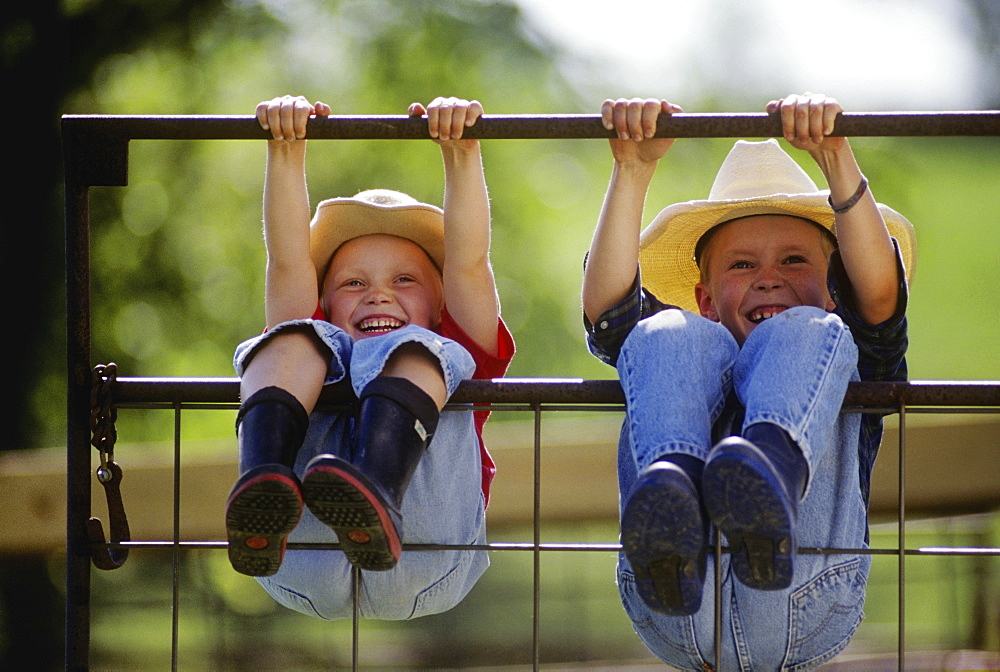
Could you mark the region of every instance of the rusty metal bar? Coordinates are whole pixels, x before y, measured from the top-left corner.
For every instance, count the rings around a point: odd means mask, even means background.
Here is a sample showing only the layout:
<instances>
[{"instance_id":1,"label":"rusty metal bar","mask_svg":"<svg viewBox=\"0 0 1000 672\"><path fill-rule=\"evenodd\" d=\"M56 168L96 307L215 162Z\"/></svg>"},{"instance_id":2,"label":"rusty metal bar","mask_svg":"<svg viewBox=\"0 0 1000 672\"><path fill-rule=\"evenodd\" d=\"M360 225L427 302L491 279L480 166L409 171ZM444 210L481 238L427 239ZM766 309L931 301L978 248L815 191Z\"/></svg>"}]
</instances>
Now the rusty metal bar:
<instances>
[{"instance_id":1,"label":"rusty metal bar","mask_svg":"<svg viewBox=\"0 0 1000 672\"><path fill-rule=\"evenodd\" d=\"M505 404L624 404L624 397L618 380L597 380L529 378L527 379L464 380L449 400L455 404L480 403ZM844 403L844 408L863 407L933 406L952 407L1000 407L1000 381L911 381L898 383L878 382L854 382L849 384ZM239 381L235 378L117 378L112 398L118 405L176 402L214 404L239 403ZM329 387L321 395L320 402L330 405L350 401L350 392L343 388Z\"/></svg>"},{"instance_id":2,"label":"rusty metal bar","mask_svg":"<svg viewBox=\"0 0 1000 672\"><path fill-rule=\"evenodd\" d=\"M66 582L65 644L64 661L66 670L88 670L90 628L91 556L87 526L92 504L91 496L90 395L91 380L90 353L89 250L89 191L67 180L65 192L66 228L67 389L67 456L66 492L67 502L66 520L67 538L65 578Z\"/></svg>"},{"instance_id":3,"label":"rusty metal bar","mask_svg":"<svg viewBox=\"0 0 1000 672\"><path fill-rule=\"evenodd\" d=\"M905 657L906 653L905 644L906 622L905 618L906 592L906 505L906 417L907 409L905 405L899 405L899 414L898 450L899 452L897 521L898 529L897 588L897 653L898 657L897 668L900 672L905 671Z\"/></svg>"},{"instance_id":4,"label":"rusty metal bar","mask_svg":"<svg viewBox=\"0 0 1000 672\"><path fill-rule=\"evenodd\" d=\"M216 116L194 115L164 116L107 116L65 115L62 124L85 136L120 141L134 139L265 139L269 137L253 116ZM1000 110L984 111L880 112L844 113L838 117L833 134L856 137L907 136L1000 136ZM597 114L504 115L486 114L472 127L464 131L465 137L484 139L579 139L612 137ZM781 129L778 115L762 113L680 113L659 119L657 135L663 137L711 138L736 137L781 137ZM426 118L401 115L341 115L310 119L307 136L314 139L428 139Z\"/></svg>"}]
</instances>

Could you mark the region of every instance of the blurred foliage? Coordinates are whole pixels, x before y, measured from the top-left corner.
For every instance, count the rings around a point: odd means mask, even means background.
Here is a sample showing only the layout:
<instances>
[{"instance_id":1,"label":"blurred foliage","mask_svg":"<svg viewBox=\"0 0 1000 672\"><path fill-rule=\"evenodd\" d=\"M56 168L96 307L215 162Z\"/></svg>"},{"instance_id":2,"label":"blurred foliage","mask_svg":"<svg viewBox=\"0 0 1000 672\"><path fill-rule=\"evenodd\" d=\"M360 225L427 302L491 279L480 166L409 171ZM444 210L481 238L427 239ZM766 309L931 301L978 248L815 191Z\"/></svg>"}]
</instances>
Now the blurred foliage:
<instances>
[{"instance_id":1,"label":"blurred foliage","mask_svg":"<svg viewBox=\"0 0 1000 672\"><path fill-rule=\"evenodd\" d=\"M447 94L480 99L488 113L595 113L603 96L618 94L613 83L601 84L588 76L587 59L559 51L529 25L511 2L351 0L321 3L242 0L213 10L188 10L186 21L172 22L129 51L115 50L94 65L87 81L62 103L64 114L251 114L257 101L290 92L330 102L336 114L403 114L410 102ZM117 362L121 376L232 376L231 355L234 345L262 328L263 268L260 203L265 151L262 141L176 141L132 141L128 187L92 189L93 362ZM859 138L853 143L878 198L910 217L917 229L920 259L910 304L912 378L1000 378L1000 360L989 356L997 331L998 231L979 215L1000 205L997 139ZM609 378L616 374L587 354L581 326L579 292L582 264L610 172L610 157L604 141L507 141L484 141L484 158L493 207L493 255L504 315L519 344L511 376ZM402 190L428 202L440 203L443 187L440 155L434 143L418 141L321 141L309 148L308 169L312 202L377 186ZM704 197L731 140L683 140L662 163L648 198L646 220L670 202ZM63 364L55 357L43 363L31 395L35 417L48 419L30 437L33 446L58 445L63 435ZM763 101L786 92L764 90L755 102L706 91L703 100L681 101L689 111L758 109ZM186 428L199 436L231 436L231 427L217 422ZM169 427L132 427L128 439L162 439ZM821 185L820 175L808 157L796 156ZM67 4L81 15L89 3Z\"/></svg>"}]
</instances>

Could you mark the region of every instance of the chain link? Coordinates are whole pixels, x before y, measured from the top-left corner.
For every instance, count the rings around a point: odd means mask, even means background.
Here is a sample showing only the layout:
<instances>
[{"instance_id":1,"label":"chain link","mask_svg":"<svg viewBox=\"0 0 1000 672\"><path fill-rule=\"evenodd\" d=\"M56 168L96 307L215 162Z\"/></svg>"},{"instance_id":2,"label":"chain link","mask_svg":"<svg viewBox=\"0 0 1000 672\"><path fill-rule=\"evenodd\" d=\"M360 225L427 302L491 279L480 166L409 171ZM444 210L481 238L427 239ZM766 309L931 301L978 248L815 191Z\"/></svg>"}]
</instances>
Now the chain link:
<instances>
[{"instance_id":1,"label":"chain link","mask_svg":"<svg viewBox=\"0 0 1000 672\"><path fill-rule=\"evenodd\" d=\"M108 464L114 460L114 448L117 438L115 423L117 418L117 410L112 401L112 391L116 381L117 366L114 362L106 365L96 365L92 373L90 426L92 434L91 444L98 450L100 457L100 466L97 473L99 481L106 484L113 476Z\"/></svg>"}]
</instances>

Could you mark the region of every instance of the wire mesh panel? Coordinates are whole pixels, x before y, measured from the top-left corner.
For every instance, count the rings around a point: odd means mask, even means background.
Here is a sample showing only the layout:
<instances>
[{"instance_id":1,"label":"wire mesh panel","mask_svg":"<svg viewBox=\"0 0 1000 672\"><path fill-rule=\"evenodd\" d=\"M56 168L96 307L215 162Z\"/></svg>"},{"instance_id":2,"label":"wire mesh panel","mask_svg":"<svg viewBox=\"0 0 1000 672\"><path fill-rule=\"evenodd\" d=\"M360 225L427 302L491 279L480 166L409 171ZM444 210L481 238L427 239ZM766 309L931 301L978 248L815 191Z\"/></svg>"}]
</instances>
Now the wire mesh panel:
<instances>
[{"instance_id":1,"label":"wire mesh panel","mask_svg":"<svg viewBox=\"0 0 1000 672\"><path fill-rule=\"evenodd\" d=\"M172 539L132 541L122 520L109 519L111 542L103 541L92 523L92 443L95 439L94 365L91 360L89 190L93 186L124 186L127 182L129 141L148 139L261 139L266 137L253 117L63 117L66 168L67 305L68 360L66 669L89 667L93 621L92 563L107 570L127 566L127 551L170 554L172 571L167 581L171 611L170 659L176 670L186 626L182 622L184 582L206 580L212 569L194 558L226 548L224 541L185 539L181 533L184 451L182 415L195 410L232 410L239 399L239 382L233 379L120 378L100 380L112 402L103 412L111 416L119 409L169 410L174 416ZM530 630L528 649L506 652L507 659L525 668L539 669L546 650L555 650L564 637L546 609L550 598L543 579L567 594L560 604L575 605L562 621L577 624L581 614L611 608L576 593L570 577L587 574L580 557L606 557L611 568L618 550L613 514L592 540L550 539L543 529L547 488L558 485L543 469L547 453L557 449L542 439L550 415L598 414L619 421L624 400L617 380L517 380L468 381L451 397L451 409L486 403L496 413L530 417L530 488L522 491L530 502L528 527L486 545L498 566L509 565L519 588L494 601L509 602L520 614L518 635L505 637L499 621L473 613L470 618L487 620L500 631L492 642L523 638L524 628ZM868 550L804 548L801 553L865 552L897 559L897 665L903 670L906 651L907 562L914 557L989 558L1000 554L986 543L959 547L910 548L907 541L907 425L910 414L935 412L996 413L1000 408L1000 382L913 382L909 383L852 383L843 412L890 412L898 415L898 496L895 511L896 545ZM842 114L835 134L858 136L921 135L1000 135L1000 112ZM487 115L471 130L476 138L600 138L610 136L595 115L542 117ZM657 134L675 137L756 137L781 135L774 115L678 115L663 120ZM426 121L411 117L331 117L310 122L310 138L427 139ZM339 626L333 652L316 666L393 666L387 659L364 658L374 650L373 641L382 638L383 649L391 650L396 631L363 628L356 614L349 626ZM240 657L242 643L215 645L244 667L253 664ZM102 480L117 484L111 463L103 465ZM441 616L440 627L456 627L450 616ZM321 403L337 404L334 393L325 393ZM404 551L442 548L410 545ZM246 632L240 642L253 640L253 632ZM196 577L180 567L195 567ZM521 588L531 597L522 600Z\"/></svg>"}]
</instances>

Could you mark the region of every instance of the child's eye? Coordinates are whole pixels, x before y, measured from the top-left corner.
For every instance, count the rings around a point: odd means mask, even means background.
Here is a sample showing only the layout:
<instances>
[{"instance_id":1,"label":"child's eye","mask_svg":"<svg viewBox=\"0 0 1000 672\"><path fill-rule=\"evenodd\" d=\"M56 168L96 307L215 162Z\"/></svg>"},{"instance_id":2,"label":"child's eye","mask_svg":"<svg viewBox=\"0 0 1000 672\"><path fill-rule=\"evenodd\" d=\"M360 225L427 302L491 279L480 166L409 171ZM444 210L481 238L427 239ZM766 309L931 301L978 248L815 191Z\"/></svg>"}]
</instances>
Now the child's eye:
<instances>
[{"instance_id":1,"label":"child's eye","mask_svg":"<svg viewBox=\"0 0 1000 672\"><path fill-rule=\"evenodd\" d=\"M360 287L365 285L361 280L355 279L351 279L344 282L341 286L348 287Z\"/></svg>"},{"instance_id":2,"label":"child's eye","mask_svg":"<svg viewBox=\"0 0 1000 672\"><path fill-rule=\"evenodd\" d=\"M799 255L791 255L785 259L783 263L788 264L802 263L806 263L806 259Z\"/></svg>"},{"instance_id":3,"label":"child's eye","mask_svg":"<svg viewBox=\"0 0 1000 672\"><path fill-rule=\"evenodd\" d=\"M415 282L415 279L411 276L405 275L407 276L400 276L396 278L396 282L401 283L411 282Z\"/></svg>"},{"instance_id":4,"label":"child's eye","mask_svg":"<svg viewBox=\"0 0 1000 672\"><path fill-rule=\"evenodd\" d=\"M737 261L731 264L730 269L747 269L752 268L752 264L750 262L743 260Z\"/></svg>"}]
</instances>

